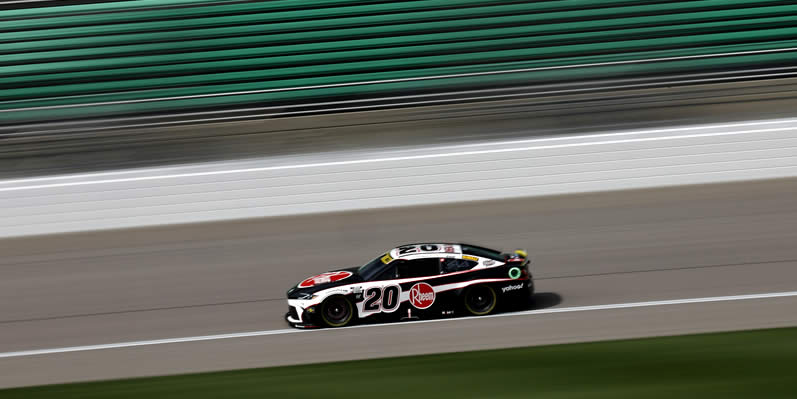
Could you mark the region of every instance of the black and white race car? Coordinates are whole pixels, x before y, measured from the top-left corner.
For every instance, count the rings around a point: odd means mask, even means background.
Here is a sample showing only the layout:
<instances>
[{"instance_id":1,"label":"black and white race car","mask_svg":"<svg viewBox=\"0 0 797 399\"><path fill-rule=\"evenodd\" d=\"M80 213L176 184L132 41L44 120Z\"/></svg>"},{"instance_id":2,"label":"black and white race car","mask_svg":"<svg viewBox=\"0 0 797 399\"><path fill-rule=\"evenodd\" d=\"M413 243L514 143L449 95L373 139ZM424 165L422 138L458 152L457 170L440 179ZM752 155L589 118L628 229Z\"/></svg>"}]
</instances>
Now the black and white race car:
<instances>
[{"instance_id":1,"label":"black and white race car","mask_svg":"<svg viewBox=\"0 0 797 399\"><path fill-rule=\"evenodd\" d=\"M529 262L526 252L522 250L506 253L473 245L420 243L400 246L391 250L362 266L324 273L305 279L287 292L289 308L286 319L291 326L299 328L342 327L358 321L414 320L465 315L477 316L491 314L501 305L527 304L534 289L533 280L528 268Z\"/></svg>"}]
</instances>

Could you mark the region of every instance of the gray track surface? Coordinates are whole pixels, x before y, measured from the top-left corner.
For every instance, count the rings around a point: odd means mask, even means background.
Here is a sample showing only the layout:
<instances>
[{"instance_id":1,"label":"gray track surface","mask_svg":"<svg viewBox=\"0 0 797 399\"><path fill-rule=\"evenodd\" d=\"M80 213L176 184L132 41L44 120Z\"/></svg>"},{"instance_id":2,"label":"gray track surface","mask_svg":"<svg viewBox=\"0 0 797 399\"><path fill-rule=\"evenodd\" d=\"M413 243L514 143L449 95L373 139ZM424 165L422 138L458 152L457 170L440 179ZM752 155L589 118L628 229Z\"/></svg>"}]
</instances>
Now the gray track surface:
<instances>
[{"instance_id":1,"label":"gray track surface","mask_svg":"<svg viewBox=\"0 0 797 399\"><path fill-rule=\"evenodd\" d=\"M533 255L540 307L565 307L797 290L797 179L742 183L370 211L91 234L55 236L0 241L0 352L286 328L284 292L293 284L314 273L363 263L396 244L418 241L466 241L510 250L522 246ZM0 358L0 383L2 387L363 358L695 332L797 325L796 298L785 298L504 317L304 332L279 335L9 358Z\"/></svg>"}]
</instances>

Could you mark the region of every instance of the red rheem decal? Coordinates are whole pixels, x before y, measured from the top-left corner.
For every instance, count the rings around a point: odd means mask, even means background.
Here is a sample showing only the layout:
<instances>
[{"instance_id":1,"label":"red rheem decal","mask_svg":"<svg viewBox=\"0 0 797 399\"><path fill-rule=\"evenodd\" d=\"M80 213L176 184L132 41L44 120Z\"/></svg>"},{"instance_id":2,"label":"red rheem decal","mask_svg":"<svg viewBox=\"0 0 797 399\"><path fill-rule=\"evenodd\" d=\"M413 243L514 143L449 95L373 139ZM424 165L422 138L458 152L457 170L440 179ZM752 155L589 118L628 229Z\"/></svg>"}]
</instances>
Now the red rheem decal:
<instances>
[{"instance_id":1,"label":"red rheem decal","mask_svg":"<svg viewBox=\"0 0 797 399\"><path fill-rule=\"evenodd\" d=\"M301 282L298 286L298 288L307 288L312 287L319 284L334 282L350 277L353 273L346 271L337 271L335 272L329 272L308 278Z\"/></svg>"},{"instance_id":2,"label":"red rheem decal","mask_svg":"<svg viewBox=\"0 0 797 399\"><path fill-rule=\"evenodd\" d=\"M436 295L433 289L429 284L421 282L413 285L409 292L409 302L415 307L419 309L427 309L434 303Z\"/></svg>"}]
</instances>

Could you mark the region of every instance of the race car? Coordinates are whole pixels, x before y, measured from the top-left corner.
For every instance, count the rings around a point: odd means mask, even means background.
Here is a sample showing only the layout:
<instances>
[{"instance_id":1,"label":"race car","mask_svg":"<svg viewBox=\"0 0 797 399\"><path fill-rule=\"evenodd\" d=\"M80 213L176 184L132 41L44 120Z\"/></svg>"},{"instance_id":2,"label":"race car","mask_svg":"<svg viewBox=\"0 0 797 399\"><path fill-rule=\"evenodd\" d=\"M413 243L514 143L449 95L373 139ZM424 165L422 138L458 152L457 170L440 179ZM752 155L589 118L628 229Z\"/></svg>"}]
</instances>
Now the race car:
<instances>
[{"instance_id":1,"label":"race car","mask_svg":"<svg viewBox=\"0 0 797 399\"><path fill-rule=\"evenodd\" d=\"M342 327L357 322L383 322L401 320L416 320L460 316L479 316L491 314L499 309L499 305L527 305L534 290L527 253L522 249L509 253L467 244L418 243L399 246L379 256L362 266L323 273L303 280L287 292L289 310L285 317L289 325L299 328Z\"/></svg>"}]
</instances>

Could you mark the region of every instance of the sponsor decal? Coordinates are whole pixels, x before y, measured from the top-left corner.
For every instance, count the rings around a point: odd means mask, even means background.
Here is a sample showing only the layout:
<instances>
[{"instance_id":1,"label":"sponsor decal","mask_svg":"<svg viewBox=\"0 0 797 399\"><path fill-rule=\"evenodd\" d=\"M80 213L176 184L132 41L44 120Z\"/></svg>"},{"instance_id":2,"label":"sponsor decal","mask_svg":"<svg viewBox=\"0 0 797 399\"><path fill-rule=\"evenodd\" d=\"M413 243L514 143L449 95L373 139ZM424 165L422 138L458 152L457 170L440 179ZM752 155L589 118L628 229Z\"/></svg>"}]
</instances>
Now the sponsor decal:
<instances>
[{"instance_id":1,"label":"sponsor decal","mask_svg":"<svg viewBox=\"0 0 797 399\"><path fill-rule=\"evenodd\" d=\"M476 261L478 262L479 259L477 257L468 255L463 255L462 258L467 260Z\"/></svg>"},{"instance_id":2,"label":"sponsor decal","mask_svg":"<svg viewBox=\"0 0 797 399\"><path fill-rule=\"evenodd\" d=\"M495 264L496 262L493 260L486 260L485 262L484 260L484 265L487 266L491 266Z\"/></svg>"},{"instance_id":3,"label":"sponsor decal","mask_svg":"<svg viewBox=\"0 0 797 399\"><path fill-rule=\"evenodd\" d=\"M437 245L427 244L423 244L425 245L421 245L420 248L422 251L429 252L434 252L439 250L439 249Z\"/></svg>"},{"instance_id":4,"label":"sponsor decal","mask_svg":"<svg viewBox=\"0 0 797 399\"><path fill-rule=\"evenodd\" d=\"M298 288L307 288L312 287L316 285L327 283L334 282L350 277L353 273L346 271L338 271L334 272L329 272L308 278L301 282L298 286Z\"/></svg>"},{"instance_id":5,"label":"sponsor decal","mask_svg":"<svg viewBox=\"0 0 797 399\"><path fill-rule=\"evenodd\" d=\"M409 292L409 302L415 307L419 309L426 309L430 307L434 303L436 295L433 289L429 284L425 283L418 283L413 285Z\"/></svg>"},{"instance_id":6,"label":"sponsor decal","mask_svg":"<svg viewBox=\"0 0 797 399\"><path fill-rule=\"evenodd\" d=\"M389 255L391 254L387 253L381 258L381 261L385 264L391 263L390 262L394 259Z\"/></svg>"},{"instance_id":7,"label":"sponsor decal","mask_svg":"<svg viewBox=\"0 0 797 399\"><path fill-rule=\"evenodd\" d=\"M502 288L502 293L505 293L509 291L518 290L523 288L523 283L515 285L510 285Z\"/></svg>"},{"instance_id":8,"label":"sponsor decal","mask_svg":"<svg viewBox=\"0 0 797 399\"><path fill-rule=\"evenodd\" d=\"M400 257L407 254L416 253L420 250L417 246L403 246L405 247L401 247L397 248L398 252L398 256Z\"/></svg>"},{"instance_id":9,"label":"sponsor decal","mask_svg":"<svg viewBox=\"0 0 797 399\"><path fill-rule=\"evenodd\" d=\"M444 247L444 252L448 253L452 253L454 252L454 248L451 246L448 246Z\"/></svg>"}]
</instances>

